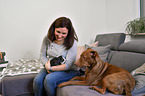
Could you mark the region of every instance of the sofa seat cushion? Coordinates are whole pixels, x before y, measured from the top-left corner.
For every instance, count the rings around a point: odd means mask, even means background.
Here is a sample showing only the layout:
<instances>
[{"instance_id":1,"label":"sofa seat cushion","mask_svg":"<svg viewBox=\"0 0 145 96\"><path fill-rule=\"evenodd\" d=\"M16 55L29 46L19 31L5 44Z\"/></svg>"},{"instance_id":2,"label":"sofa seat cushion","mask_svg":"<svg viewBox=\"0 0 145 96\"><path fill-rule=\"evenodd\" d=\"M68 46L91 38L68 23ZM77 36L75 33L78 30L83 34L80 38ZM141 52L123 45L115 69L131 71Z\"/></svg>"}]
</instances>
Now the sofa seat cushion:
<instances>
[{"instance_id":1,"label":"sofa seat cushion","mask_svg":"<svg viewBox=\"0 0 145 96\"><path fill-rule=\"evenodd\" d=\"M132 40L134 41L127 42L120 45L119 50L123 51L127 51L141 53L145 53L145 40Z\"/></svg>"},{"instance_id":2,"label":"sofa seat cushion","mask_svg":"<svg viewBox=\"0 0 145 96\"><path fill-rule=\"evenodd\" d=\"M61 88L57 88L57 96L126 96L124 95L117 95L113 94L108 91L104 94L100 94L100 93L94 90L88 88L91 86L85 86L73 85L71 86L66 86ZM133 96L141 96L145 95L145 91L144 93L140 93L136 94L132 93Z\"/></svg>"},{"instance_id":3,"label":"sofa seat cushion","mask_svg":"<svg viewBox=\"0 0 145 96\"><path fill-rule=\"evenodd\" d=\"M97 92L97 91L90 89L88 88L91 86L85 86L74 85L70 86L66 86L61 88L57 88L57 96L117 96L117 95L107 92L105 93L107 94L103 95L102 94ZM122 96L124 95L120 95L118 96Z\"/></svg>"}]
</instances>

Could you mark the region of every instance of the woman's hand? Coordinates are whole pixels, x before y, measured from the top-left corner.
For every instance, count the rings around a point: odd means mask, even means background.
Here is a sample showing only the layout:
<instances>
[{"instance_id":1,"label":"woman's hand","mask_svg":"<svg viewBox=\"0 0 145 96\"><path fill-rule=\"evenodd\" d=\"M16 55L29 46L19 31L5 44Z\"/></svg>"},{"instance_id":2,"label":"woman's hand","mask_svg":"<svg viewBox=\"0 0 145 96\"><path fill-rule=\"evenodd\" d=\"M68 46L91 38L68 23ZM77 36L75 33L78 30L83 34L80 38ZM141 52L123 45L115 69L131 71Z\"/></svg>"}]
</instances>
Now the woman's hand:
<instances>
[{"instance_id":1,"label":"woman's hand","mask_svg":"<svg viewBox=\"0 0 145 96\"><path fill-rule=\"evenodd\" d=\"M45 67L48 73L52 73L48 70L50 70L50 66L52 71L61 71L65 70L65 64L57 65L59 66L52 66L51 68L50 61L50 59L45 65ZM54 70L52 70L52 69L53 69Z\"/></svg>"},{"instance_id":2,"label":"woman's hand","mask_svg":"<svg viewBox=\"0 0 145 96\"><path fill-rule=\"evenodd\" d=\"M50 59L45 65L45 67L48 73L50 73L50 71L49 71L51 66L50 65Z\"/></svg>"}]
</instances>

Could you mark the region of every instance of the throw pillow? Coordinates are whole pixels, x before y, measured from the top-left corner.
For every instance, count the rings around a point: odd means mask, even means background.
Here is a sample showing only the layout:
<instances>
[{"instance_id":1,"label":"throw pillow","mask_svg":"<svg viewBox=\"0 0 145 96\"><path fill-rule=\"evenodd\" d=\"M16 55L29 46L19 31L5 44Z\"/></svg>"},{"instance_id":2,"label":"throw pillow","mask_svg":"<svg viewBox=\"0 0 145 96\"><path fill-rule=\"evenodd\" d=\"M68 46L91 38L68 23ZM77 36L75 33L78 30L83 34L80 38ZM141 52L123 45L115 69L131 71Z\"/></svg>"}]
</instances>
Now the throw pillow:
<instances>
[{"instance_id":1,"label":"throw pillow","mask_svg":"<svg viewBox=\"0 0 145 96\"><path fill-rule=\"evenodd\" d=\"M85 51L85 46L77 46L77 53L76 60L78 60L79 59L81 54L82 54L83 51Z\"/></svg>"},{"instance_id":2,"label":"throw pillow","mask_svg":"<svg viewBox=\"0 0 145 96\"><path fill-rule=\"evenodd\" d=\"M80 57L80 55L81 55L84 50L85 52L85 46L77 46L77 54L76 59L77 61ZM87 45L90 47L97 47L98 45L98 41L94 42L93 44Z\"/></svg>"},{"instance_id":3,"label":"throw pillow","mask_svg":"<svg viewBox=\"0 0 145 96\"><path fill-rule=\"evenodd\" d=\"M94 42L95 43L88 45L91 47L97 47L98 45L98 41Z\"/></svg>"},{"instance_id":4,"label":"throw pillow","mask_svg":"<svg viewBox=\"0 0 145 96\"><path fill-rule=\"evenodd\" d=\"M105 62L107 62L107 58L110 51L111 45L104 46L92 47L91 47L86 44L85 45L85 50L88 48L90 48L98 52L99 55L101 59Z\"/></svg>"}]
</instances>

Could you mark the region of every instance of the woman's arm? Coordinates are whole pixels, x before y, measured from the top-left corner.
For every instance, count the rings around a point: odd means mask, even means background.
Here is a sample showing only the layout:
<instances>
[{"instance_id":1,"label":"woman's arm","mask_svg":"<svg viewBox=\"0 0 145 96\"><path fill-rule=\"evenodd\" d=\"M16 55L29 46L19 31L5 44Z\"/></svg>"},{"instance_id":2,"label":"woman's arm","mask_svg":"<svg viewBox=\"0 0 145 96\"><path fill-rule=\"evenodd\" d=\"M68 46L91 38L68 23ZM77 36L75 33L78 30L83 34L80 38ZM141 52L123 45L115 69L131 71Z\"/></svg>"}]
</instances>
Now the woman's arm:
<instances>
[{"instance_id":1,"label":"woman's arm","mask_svg":"<svg viewBox=\"0 0 145 96\"><path fill-rule=\"evenodd\" d=\"M48 42L47 36L45 36L42 43L40 53L40 59L42 64L45 65L48 61L49 56L48 58L47 56L47 52Z\"/></svg>"},{"instance_id":2,"label":"woman's arm","mask_svg":"<svg viewBox=\"0 0 145 96\"><path fill-rule=\"evenodd\" d=\"M63 64L56 66L50 66L50 59L45 65L45 67L49 74L52 70L53 71L60 71L65 70L65 64ZM50 67L51 67L51 68L50 69ZM50 71L50 70L51 70L51 71Z\"/></svg>"},{"instance_id":3,"label":"woman's arm","mask_svg":"<svg viewBox=\"0 0 145 96\"><path fill-rule=\"evenodd\" d=\"M56 66L51 66L52 71L56 71L69 70L69 69L75 61L77 53L77 41L74 41L74 42L73 46L69 49L67 55L66 56L66 60L65 64L63 64ZM50 60L45 66L48 71L50 70Z\"/></svg>"},{"instance_id":4,"label":"woman's arm","mask_svg":"<svg viewBox=\"0 0 145 96\"><path fill-rule=\"evenodd\" d=\"M77 42L78 41L74 40L74 44L73 45L68 51L68 52L66 56L65 69L65 70L69 70L73 63L74 64L75 63L77 52Z\"/></svg>"}]
</instances>

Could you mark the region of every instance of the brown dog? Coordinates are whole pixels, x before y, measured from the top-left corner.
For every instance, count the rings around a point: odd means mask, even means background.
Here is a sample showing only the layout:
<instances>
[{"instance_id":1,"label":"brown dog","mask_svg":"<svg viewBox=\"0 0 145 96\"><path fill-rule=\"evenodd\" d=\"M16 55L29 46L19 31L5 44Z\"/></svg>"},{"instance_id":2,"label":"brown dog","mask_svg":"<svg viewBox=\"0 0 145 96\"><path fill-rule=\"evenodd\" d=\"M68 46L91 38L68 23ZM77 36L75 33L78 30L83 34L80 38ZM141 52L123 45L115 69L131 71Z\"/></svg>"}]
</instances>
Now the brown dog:
<instances>
[{"instance_id":1,"label":"brown dog","mask_svg":"<svg viewBox=\"0 0 145 96\"><path fill-rule=\"evenodd\" d=\"M135 81L134 79L128 71L124 69L108 63L102 61L97 52L89 48L81 54L81 57L77 60L75 64L80 67L85 66L86 66L85 77L81 76L77 76L71 79L70 81L59 84L58 87L61 87L69 85L82 85L91 86L90 88L95 90L103 94L105 94L106 89L110 90L112 93L117 94L126 94L126 96L131 96L131 91L134 89L135 85ZM95 86L99 86L103 87L101 89ZM74 80L82 80L80 81L72 81Z\"/></svg>"}]
</instances>

